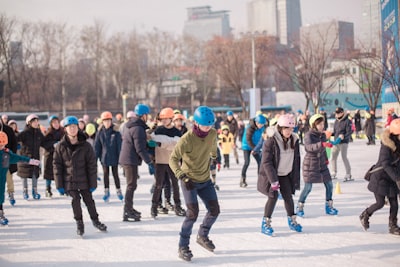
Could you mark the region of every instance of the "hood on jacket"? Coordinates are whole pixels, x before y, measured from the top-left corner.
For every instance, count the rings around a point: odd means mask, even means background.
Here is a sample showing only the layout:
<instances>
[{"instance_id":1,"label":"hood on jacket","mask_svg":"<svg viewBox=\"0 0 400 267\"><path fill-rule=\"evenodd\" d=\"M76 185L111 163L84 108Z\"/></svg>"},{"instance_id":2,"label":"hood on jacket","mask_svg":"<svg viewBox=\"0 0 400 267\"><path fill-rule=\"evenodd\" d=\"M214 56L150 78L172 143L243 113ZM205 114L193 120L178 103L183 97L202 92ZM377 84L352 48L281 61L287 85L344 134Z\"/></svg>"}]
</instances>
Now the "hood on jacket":
<instances>
[{"instance_id":1,"label":"hood on jacket","mask_svg":"<svg viewBox=\"0 0 400 267\"><path fill-rule=\"evenodd\" d=\"M149 129L149 128L145 122L139 118L133 118L127 122L125 126L127 128L131 128L137 126L141 126L145 128L145 129Z\"/></svg>"},{"instance_id":2,"label":"hood on jacket","mask_svg":"<svg viewBox=\"0 0 400 267\"><path fill-rule=\"evenodd\" d=\"M81 131L79 130L77 134L78 139L78 143L74 145L83 144L81 143L86 142L87 138L85 134ZM62 137L61 142L65 142L70 145L71 144L67 134L65 133L66 134Z\"/></svg>"},{"instance_id":3,"label":"hood on jacket","mask_svg":"<svg viewBox=\"0 0 400 267\"><path fill-rule=\"evenodd\" d=\"M397 148L395 143L390 137L391 134L390 133L389 129L385 129L382 133L381 136L381 140L382 144L388 147L394 152L395 152Z\"/></svg>"}]
</instances>

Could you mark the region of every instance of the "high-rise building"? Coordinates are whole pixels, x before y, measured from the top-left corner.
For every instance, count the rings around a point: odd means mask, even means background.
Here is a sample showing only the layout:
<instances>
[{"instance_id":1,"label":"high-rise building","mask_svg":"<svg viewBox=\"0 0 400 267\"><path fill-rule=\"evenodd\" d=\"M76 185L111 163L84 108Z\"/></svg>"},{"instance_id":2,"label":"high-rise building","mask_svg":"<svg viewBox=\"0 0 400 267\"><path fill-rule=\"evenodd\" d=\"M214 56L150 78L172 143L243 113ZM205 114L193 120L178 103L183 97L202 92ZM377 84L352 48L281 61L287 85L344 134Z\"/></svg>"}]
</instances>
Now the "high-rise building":
<instances>
[{"instance_id":1,"label":"high-rise building","mask_svg":"<svg viewBox=\"0 0 400 267\"><path fill-rule=\"evenodd\" d=\"M216 36L220 36L227 37L231 34L231 30L228 11L223 10L221 11L211 11L211 6L202 6L198 7L194 7L188 8L187 16L187 21L185 22L183 31L184 35L190 35L195 37L200 40L209 40Z\"/></svg>"},{"instance_id":2,"label":"high-rise building","mask_svg":"<svg viewBox=\"0 0 400 267\"><path fill-rule=\"evenodd\" d=\"M248 19L248 31L255 32L265 33L268 35L277 36L281 44L288 45L296 43L299 39L299 31L302 24L301 17L300 0L254 0L247 3Z\"/></svg>"},{"instance_id":3,"label":"high-rise building","mask_svg":"<svg viewBox=\"0 0 400 267\"><path fill-rule=\"evenodd\" d=\"M362 32L360 40L360 44L359 46L362 51L371 51L375 50L377 52L381 51L381 17L380 0L363 0L362 26Z\"/></svg>"}]
</instances>

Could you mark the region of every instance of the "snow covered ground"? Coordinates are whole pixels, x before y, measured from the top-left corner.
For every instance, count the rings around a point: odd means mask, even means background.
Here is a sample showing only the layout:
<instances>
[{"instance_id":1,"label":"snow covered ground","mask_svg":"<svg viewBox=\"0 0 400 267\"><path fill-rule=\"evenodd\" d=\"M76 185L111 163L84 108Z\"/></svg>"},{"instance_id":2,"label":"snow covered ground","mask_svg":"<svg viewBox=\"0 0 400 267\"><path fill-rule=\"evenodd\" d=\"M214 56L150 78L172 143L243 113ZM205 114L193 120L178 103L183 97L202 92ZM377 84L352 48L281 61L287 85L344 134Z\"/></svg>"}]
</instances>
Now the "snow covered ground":
<instances>
[{"instance_id":1,"label":"snow covered ground","mask_svg":"<svg viewBox=\"0 0 400 267\"><path fill-rule=\"evenodd\" d=\"M303 233L296 233L289 230L282 200L278 202L271 222L277 236L268 237L260 233L261 220L266 198L256 191L256 175L254 159L248 171L248 188L239 188L239 181L241 166L233 163L231 169L218 172L218 183L221 189L218 193L221 209L221 214L210 234L216 246L215 252L211 253L199 246L195 241L197 229L204 215L204 206L202 206L199 218L195 225L191 243L191 249L194 255L191 264L198 266L378 266L400 266L400 238L388 234L388 209L387 205L370 219L371 227L367 233L362 230L358 217L362 210L374 200L373 194L366 189L367 184L362 178L365 171L378 158L379 146L366 146L364 140L357 140L349 146L349 156L355 181L345 183L340 179L333 182L340 181L341 194L334 194L334 205L339 211L339 216L328 216L324 214L324 188L322 184L315 185L307 201L305 208L306 217L297 219L303 226ZM188 264L177 257L178 242L180 227L183 218L172 214L162 215L156 220L151 219L150 212L151 196L149 192L153 179L147 172L147 166L141 166L140 171L141 176L135 198L135 208L141 211L143 217L141 222L122 222L123 203L117 199L114 185L111 178L111 202L103 203L103 182L99 183L98 189L94 193L100 219L108 226L108 233L102 233L95 230L91 223L84 204L85 235L83 239L76 236L76 229L69 198L56 195L51 199L44 198L44 182L42 178L39 182L42 199L26 201L22 199L21 179L14 176L17 202L14 208L10 206L7 200L4 206L6 214L10 222L8 227L0 227L0 266L121 266L184 266ZM339 178L344 176L344 166L339 156ZM125 189L125 180L121 171L121 182ZM300 193L296 191L295 203Z\"/></svg>"}]
</instances>

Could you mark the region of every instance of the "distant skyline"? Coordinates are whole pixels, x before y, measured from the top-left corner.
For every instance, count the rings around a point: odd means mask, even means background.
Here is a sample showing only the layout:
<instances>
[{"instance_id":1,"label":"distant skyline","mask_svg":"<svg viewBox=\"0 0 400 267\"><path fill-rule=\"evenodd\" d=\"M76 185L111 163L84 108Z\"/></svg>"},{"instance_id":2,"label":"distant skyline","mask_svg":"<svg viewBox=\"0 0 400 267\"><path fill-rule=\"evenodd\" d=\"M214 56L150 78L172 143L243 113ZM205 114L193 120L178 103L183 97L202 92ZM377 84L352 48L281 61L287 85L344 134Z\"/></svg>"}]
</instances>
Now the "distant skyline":
<instances>
[{"instance_id":1,"label":"distant skyline","mask_svg":"<svg viewBox=\"0 0 400 267\"><path fill-rule=\"evenodd\" d=\"M125 32L135 29L140 32L149 31L154 27L178 34L182 34L184 23L186 19L188 7L201 6L211 6L212 11L225 10L230 10L230 23L235 33L247 31L247 12L246 4L249 0L165 0L49 0L0 0L0 12L27 21L46 21L65 22L69 25L73 25L78 27L92 25L95 19L103 21L110 32L120 31ZM302 20L303 25L325 22L334 19L346 21L355 23L355 35L359 37L361 33L362 9L362 0L301 0Z\"/></svg>"}]
</instances>

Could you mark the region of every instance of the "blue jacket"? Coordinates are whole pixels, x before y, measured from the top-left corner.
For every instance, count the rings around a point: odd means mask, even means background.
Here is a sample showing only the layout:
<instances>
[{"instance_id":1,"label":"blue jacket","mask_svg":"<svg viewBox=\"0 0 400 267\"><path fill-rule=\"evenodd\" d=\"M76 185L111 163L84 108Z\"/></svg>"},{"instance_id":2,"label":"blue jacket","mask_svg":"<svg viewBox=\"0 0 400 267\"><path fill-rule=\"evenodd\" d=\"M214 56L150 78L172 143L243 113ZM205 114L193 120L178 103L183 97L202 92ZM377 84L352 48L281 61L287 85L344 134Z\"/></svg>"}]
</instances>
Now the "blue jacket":
<instances>
[{"instance_id":1,"label":"blue jacket","mask_svg":"<svg viewBox=\"0 0 400 267\"><path fill-rule=\"evenodd\" d=\"M107 129L103 127L96 135L95 141L94 145L96 154L96 158L99 158L102 165L107 166L117 166L118 164L122 141L121 134L113 128L115 126L111 126L111 127Z\"/></svg>"},{"instance_id":2,"label":"blue jacket","mask_svg":"<svg viewBox=\"0 0 400 267\"><path fill-rule=\"evenodd\" d=\"M255 147L259 142L262 137L262 134L264 130L264 127L258 129L255 123L254 119L251 119L249 123L246 127L242 138L242 150L250 151L254 149Z\"/></svg>"}]
</instances>

